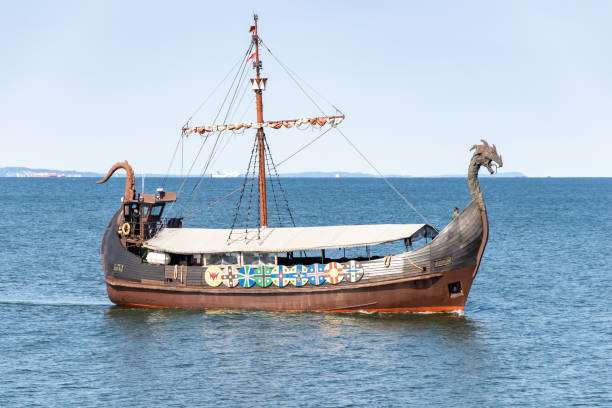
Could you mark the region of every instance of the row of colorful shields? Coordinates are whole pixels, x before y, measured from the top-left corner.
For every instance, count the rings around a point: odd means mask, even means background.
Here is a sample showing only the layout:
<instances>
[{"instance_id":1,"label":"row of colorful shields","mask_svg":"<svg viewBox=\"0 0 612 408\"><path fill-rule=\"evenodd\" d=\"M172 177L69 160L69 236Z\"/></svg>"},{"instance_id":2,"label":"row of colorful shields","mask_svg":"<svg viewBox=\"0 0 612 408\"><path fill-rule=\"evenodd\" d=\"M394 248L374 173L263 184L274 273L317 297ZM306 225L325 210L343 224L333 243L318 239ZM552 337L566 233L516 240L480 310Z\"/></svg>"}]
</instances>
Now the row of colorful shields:
<instances>
[{"instance_id":1,"label":"row of colorful shields","mask_svg":"<svg viewBox=\"0 0 612 408\"><path fill-rule=\"evenodd\" d=\"M204 267L204 279L208 286L216 287L222 284L227 287L241 286L247 288L255 286L266 287L273 285L282 288L290 285L301 287L309 284L317 286L326 283L337 284L343 281L352 282L357 282L363 277L364 271L362 265L356 261L351 261L346 263L313 264L308 266L302 265L287 266L279 265L270 266L264 265L247 265L240 267L233 265L212 265Z\"/></svg>"}]
</instances>

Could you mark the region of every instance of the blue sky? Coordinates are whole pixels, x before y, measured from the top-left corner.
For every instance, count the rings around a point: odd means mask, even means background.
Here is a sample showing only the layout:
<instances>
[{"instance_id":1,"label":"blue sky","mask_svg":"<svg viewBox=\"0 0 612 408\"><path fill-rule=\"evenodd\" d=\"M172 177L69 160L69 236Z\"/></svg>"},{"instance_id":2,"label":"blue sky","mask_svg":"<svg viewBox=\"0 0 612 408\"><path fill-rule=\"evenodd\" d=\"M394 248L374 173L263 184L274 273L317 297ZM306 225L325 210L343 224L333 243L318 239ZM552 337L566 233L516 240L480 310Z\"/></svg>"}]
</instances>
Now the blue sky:
<instances>
[{"instance_id":1,"label":"blue sky","mask_svg":"<svg viewBox=\"0 0 612 408\"><path fill-rule=\"evenodd\" d=\"M482 138L496 144L505 161L504 171L519 171L531 176L612 176L611 144L612 114L612 59L610 51L612 3L592 1L480 1L332 2L328 1L260 2L152 2L25 1L4 3L0 21L0 46L3 56L0 66L0 166L23 166L105 172L116 161L128 159L138 172L165 173L182 124L234 65L248 45L253 10L259 14L260 36L282 61L348 116L341 128L383 173L420 176L465 173L470 155L468 148ZM372 171L336 132L331 132L282 167L281 172L316 171ZM265 120L319 115L317 111L268 54L262 53L264 73L269 79L269 88L264 94ZM228 136L212 170L243 172L247 166L252 134ZM272 153L278 162L317 135L310 131L267 131ZM210 124L223 90L193 118L192 124ZM185 167L189 166L201 142L192 136L185 143ZM316 97L327 113L334 114L328 103ZM253 107L243 120L256 120ZM180 172L177 162L171 172Z\"/></svg>"}]
</instances>

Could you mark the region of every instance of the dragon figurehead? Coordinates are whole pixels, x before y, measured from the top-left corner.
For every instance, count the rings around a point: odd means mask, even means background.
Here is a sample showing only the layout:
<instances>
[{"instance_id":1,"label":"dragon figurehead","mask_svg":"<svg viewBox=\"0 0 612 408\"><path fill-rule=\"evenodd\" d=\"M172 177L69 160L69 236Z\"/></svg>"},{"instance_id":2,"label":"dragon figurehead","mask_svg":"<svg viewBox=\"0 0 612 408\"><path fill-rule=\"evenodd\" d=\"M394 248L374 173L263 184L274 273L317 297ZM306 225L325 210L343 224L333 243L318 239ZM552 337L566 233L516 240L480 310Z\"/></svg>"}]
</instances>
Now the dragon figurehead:
<instances>
[{"instance_id":1,"label":"dragon figurehead","mask_svg":"<svg viewBox=\"0 0 612 408\"><path fill-rule=\"evenodd\" d=\"M470 195L473 200L481 200L481 195L478 178L478 173L481 166L486 167L490 174L496 173L498 167L503 167L502 156L498 154L495 145L489 145L486 140L481 139L482 145L473 145L470 150L470 151L474 150L470 163L468 171L468 183L470 190Z\"/></svg>"}]
</instances>

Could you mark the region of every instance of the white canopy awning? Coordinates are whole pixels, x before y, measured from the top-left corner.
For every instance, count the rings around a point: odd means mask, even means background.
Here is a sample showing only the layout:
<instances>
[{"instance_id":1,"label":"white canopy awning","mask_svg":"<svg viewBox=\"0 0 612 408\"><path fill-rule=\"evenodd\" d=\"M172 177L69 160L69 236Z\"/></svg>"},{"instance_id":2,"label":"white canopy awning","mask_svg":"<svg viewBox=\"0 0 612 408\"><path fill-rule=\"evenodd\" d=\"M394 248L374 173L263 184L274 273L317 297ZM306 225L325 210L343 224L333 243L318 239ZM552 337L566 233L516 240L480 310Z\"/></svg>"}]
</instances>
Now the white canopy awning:
<instances>
[{"instance_id":1,"label":"white canopy awning","mask_svg":"<svg viewBox=\"0 0 612 408\"><path fill-rule=\"evenodd\" d=\"M178 254L217 253L277 253L304 250L313 250L354 247L378 244L410 238L415 241L423 237L433 238L437 233L432 227L426 224L376 224L372 225L329 226L315 227L264 228L259 231L251 229L246 235L244 230L234 230L229 241L230 229L176 228L166 228L151 239L145 242L145 247L153 250Z\"/></svg>"}]
</instances>

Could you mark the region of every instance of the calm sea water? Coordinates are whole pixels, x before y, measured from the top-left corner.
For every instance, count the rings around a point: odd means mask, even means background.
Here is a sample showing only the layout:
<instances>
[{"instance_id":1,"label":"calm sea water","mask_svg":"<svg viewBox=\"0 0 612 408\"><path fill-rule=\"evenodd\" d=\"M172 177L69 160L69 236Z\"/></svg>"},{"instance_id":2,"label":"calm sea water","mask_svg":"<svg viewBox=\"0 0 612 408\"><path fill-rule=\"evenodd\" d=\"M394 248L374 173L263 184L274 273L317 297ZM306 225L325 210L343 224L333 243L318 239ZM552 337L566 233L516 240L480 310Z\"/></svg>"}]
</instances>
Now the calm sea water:
<instances>
[{"instance_id":1,"label":"calm sea water","mask_svg":"<svg viewBox=\"0 0 612 408\"><path fill-rule=\"evenodd\" d=\"M487 249L463 316L430 314L344 314L206 310L139 310L114 307L107 299L100 260L100 245L104 229L118 205L125 179L113 179L105 185L95 185L93 179L0 179L0 390L0 406L131 406L341 406L612 406L612 258L612 179L483 179L491 227ZM298 225L400 222L420 222L418 217L378 179L287 179L283 182ZM469 195L465 179L394 179L395 184L438 228L449 221L453 205L467 205ZM186 221L191 226L229 227L235 206L234 197ZM231 190L238 183L234 180L206 180L194 202L194 209ZM163 181L148 178L145 188L150 192ZM172 192L179 180L169 180L165 188Z\"/></svg>"}]
</instances>

